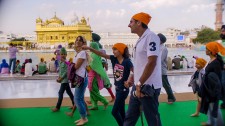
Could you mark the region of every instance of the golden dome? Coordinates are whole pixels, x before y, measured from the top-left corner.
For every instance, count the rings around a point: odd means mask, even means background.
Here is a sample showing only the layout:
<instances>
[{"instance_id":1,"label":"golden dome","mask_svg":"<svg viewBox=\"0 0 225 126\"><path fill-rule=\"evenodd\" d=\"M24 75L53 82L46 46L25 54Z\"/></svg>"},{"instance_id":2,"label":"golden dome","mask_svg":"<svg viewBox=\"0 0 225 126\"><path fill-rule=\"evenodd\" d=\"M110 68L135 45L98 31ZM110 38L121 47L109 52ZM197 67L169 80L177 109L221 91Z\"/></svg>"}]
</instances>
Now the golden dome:
<instances>
[{"instance_id":1,"label":"golden dome","mask_svg":"<svg viewBox=\"0 0 225 126\"><path fill-rule=\"evenodd\" d=\"M64 25L64 22L56 16L56 13L55 16L52 18L48 20L48 24L57 24Z\"/></svg>"},{"instance_id":2,"label":"golden dome","mask_svg":"<svg viewBox=\"0 0 225 126\"><path fill-rule=\"evenodd\" d=\"M42 19L40 17L36 19L36 23L42 23Z\"/></svg>"}]
</instances>

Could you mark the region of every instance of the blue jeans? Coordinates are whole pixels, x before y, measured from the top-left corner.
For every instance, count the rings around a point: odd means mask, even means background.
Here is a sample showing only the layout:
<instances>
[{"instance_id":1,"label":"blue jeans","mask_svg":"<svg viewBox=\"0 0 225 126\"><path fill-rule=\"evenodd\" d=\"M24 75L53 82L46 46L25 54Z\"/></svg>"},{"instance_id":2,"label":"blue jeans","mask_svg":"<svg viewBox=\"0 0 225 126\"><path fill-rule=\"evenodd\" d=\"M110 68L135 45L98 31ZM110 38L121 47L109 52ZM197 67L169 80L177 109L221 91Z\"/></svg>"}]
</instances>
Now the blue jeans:
<instances>
[{"instance_id":1,"label":"blue jeans","mask_svg":"<svg viewBox=\"0 0 225 126\"><path fill-rule=\"evenodd\" d=\"M86 118L87 116L86 108L85 105L84 96L88 82L88 78L86 77L84 80L83 84L80 84L82 85L78 88L75 88L74 99L76 105L79 111L80 115L82 118Z\"/></svg>"},{"instance_id":2,"label":"blue jeans","mask_svg":"<svg viewBox=\"0 0 225 126\"><path fill-rule=\"evenodd\" d=\"M136 89L135 85L134 85L131 92L129 104L125 119L124 124L124 126L135 126L139 117L141 113L140 110L140 108L141 106L148 124L148 126L161 126L162 124L161 125L160 115L158 111L159 102L158 101L158 96L159 98L161 88L157 89L153 89L156 91L155 92L153 97L149 97L145 96L141 98L134 97L133 94L133 93Z\"/></svg>"},{"instance_id":3,"label":"blue jeans","mask_svg":"<svg viewBox=\"0 0 225 126\"><path fill-rule=\"evenodd\" d=\"M165 89L168 96L168 102L175 102L176 100L174 96L173 92L168 80L167 75L162 75L162 81L164 89Z\"/></svg>"},{"instance_id":4,"label":"blue jeans","mask_svg":"<svg viewBox=\"0 0 225 126\"><path fill-rule=\"evenodd\" d=\"M56 107L58 109L60 109L62 103L63 97L63 95L65 91L66 89L66 91L69 96L71 100L73 105L74 105L73 97L74 97L72 93L70 88L69 83L62 83L60 87L60 89L58 93L58 101Z\"/></svg>"},{"instance_id":5,"label":"blue jeans","mask_svg":"<svg viewBox=\"0 0 225 126\"><path fill-rule=\"evenodd\" d=\"M126 91L116 89L116 97L112 111L112 114L116 120L119 126L123 126L124 121L125 117L125 101L129 93L129 92L128 88Z\"/></svg>"},{"instance_id":6,"label":"blue jeans","mask_svg":"<svg viewBox=\"0 0 225 126\"><path fill-rule=\"evenodd\" d=\"M10 58L9 61L9 72L12 72L12 73L15 72L16 60L16 58ZM13 66L13 70L11 71L11 66Z\"/></svg>"}]
</instances>

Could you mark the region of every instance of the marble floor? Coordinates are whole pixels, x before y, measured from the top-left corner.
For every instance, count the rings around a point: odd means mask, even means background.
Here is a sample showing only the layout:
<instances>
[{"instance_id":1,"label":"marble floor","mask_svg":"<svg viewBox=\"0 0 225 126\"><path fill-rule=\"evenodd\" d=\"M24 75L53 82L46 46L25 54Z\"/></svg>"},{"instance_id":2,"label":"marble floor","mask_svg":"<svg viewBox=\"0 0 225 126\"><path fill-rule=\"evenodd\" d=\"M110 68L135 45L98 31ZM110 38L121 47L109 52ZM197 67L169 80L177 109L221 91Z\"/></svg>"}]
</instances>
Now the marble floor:
<instances>
[{"instance_id":1,"label":"marble floor","mask_svg":"<svg viewBox=\"0 0 225 126\"><path fill-rule=\"evenodd\" d=\"M58 84L55 80L9 80L5 81L0 81L0 99L11 99L30 98L54 98L58 97L58 91L60 86L59 82ZM192 90L191 88L187 86L189 82L191 75L177 75L173 76L168 76L169 81L173 90L175 93L179 93L192 92ZM102 89L100 93L104 96L109 96L109 94L106 89ZM164 94L166 93L164 89L162 87L161 93ZM89 97L89 92L87 89L85 95ZM63 96L68 97L68 96L65 92ZM110 78L110 80L113 84L113 78ZM113 92L115 88L113 85ZM72 89L73 91L75 90L73 89Z\"/></svg>"}]
</instances>

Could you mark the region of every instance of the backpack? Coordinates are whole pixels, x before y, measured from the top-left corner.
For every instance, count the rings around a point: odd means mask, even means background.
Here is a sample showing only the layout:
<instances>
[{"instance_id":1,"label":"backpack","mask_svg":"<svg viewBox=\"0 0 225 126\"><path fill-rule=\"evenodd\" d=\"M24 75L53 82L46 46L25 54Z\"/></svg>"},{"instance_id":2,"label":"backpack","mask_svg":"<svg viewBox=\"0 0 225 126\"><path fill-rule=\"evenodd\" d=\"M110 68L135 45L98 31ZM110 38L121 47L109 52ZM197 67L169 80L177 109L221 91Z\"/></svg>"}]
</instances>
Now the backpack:
<instances>
[{"instance_id":1,"label":"backpack","mask_svg":"<svg viewBox=\"0 0 225 126\"><path fill-rule=\"evenodd\" d=\"M71 84L71 88L75 88L75 86L73 85L75 78L75 74L76 70L74 66L75 64L76 63L71 63L67 62L66 65L67 63L67 74L68 80L69 80Z\"/></svg>"}]
</instances>

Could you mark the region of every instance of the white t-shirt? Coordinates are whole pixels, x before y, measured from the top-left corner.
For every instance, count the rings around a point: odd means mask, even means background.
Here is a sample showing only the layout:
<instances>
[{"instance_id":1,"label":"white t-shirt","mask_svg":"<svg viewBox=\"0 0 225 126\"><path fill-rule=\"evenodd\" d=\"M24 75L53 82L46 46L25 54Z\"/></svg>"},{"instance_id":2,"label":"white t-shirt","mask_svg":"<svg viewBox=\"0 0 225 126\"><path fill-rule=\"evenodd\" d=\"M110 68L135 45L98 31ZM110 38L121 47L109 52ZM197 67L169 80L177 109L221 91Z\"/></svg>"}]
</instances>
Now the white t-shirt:
<instances>
[{"instance_id":1,"label":"white t-shirt","mask_svg":"<svg viewBox=\"0 0 225 126\"><path fill-rule=\"evenodd\" d=\"M148 57L151 56L157 56L157 63L153 72L149 78L143 83L146 84L153 85L155 89L161 88L162 86L162 81L161 68L161 64L160 45L160 40L158 36L149 29L148 28L138 40L137 40L134 52L134 80L136 85L143 73L143 72L148 61Z\"/></svg>"},{"instance_id":2,"label":"white t-shirt","mask_svg":"<svg viewBox=\"0 0 225 126\"><path fill-rule=\"evenodd\" d=\"M78 59L80 58L85 60L84 61L80 67L76 70L76 74L82 77L85 77L87 62L87 55L85 51L82 51L78 53L76 57L75 57L73 62L76 64Z\"/></svg>"},{"instance_id":3,"label":"white t-shirt","mask_svg":"<svg viewBox=\"0 0 225 126\"><path fill-rule=\"evenodd\" d=\"M34 70L35 72L36 70L32 63L26 63L25 66L25 76L32 76Z\"/></svg>"},{"instance_id":4,"label":"white t-shirt","mask_svg":"<svg viewBox=\"0 0 225 126\"><path fill-rule=\"evenodd\" d=\"M56 70L55 61L50 61L48 65L49 65L49 71L52 72L56 72Z\"/></svg>"}]
</instances>

